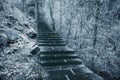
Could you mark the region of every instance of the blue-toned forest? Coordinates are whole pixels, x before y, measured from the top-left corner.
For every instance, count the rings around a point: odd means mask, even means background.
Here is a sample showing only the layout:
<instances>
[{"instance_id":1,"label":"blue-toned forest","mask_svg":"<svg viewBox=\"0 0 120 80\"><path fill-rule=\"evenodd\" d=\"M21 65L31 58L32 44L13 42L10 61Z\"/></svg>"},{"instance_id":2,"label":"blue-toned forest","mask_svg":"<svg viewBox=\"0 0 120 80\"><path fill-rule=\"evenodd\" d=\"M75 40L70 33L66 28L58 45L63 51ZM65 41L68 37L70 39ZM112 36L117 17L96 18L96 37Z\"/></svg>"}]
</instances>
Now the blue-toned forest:
<instances>
[{"instance_id":1,"label":"blue-toned forest","mask_svg":"<svg viewBox=\"0 0 120 80\"><path fill-rule=\"evenodd\" d=\"M120 0L0 0L0 80L120 80Z\"/></svg>"}]
</instances>

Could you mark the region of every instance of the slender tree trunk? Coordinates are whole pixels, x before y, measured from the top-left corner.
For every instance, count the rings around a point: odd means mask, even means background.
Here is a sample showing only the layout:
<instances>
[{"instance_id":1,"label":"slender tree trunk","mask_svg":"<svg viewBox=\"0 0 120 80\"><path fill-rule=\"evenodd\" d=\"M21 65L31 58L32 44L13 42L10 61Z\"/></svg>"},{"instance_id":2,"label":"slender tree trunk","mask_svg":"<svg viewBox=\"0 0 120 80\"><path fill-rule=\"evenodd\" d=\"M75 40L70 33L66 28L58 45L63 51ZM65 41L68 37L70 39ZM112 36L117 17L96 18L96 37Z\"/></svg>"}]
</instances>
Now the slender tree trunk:
<instances>
[{"instance_id":1,"label":"slender tree trunk","mask_svg":"<svg viewBox=\"0 0 120 80\"><path fill-rule=\"evenodd\" d=\"M99 14L99 10L100 4L99 6L100 2L101 1L97 0L96 4L97 10L96 11L95 24L94 28L93 41L93 46L94 48L97 42L97 38L98 28L98 24Z\"/></svg>"},{"instance_id":2,"label":"slender tree trunk","mask_svg":"<svg viewBox=\"0 0 120 80\"><path fill-rule=\"evenodd\" d=\"M72 26L72 20L74 16L74 12L72 12L74 11L70 12L70 15L71 17L69 21L70 26L68 27L70 27L68 31L68 36L72 35L71 34ZM71 7L71 10L74 10L74 0L72 0L72 3L69 2Z\"/></svg>"},{"instance_id":3,"label":"slender tree trunk","mask_svg":"<svg viewBox=\"0 0 120 80\"><path fill-rule=\"evenodd\" d=\"M35 0L35 18L37 26L37 30L39 30L39 15L40 17L39 12L39 0Z\"/></svg>"},{"instance_id":4,"label":"slender tree trunk","mask_svg":"<svg viewBox=\"0 0 120 80\"><path fill-rule=\"evenodd\" d=\"M1 0L0 1L0 11L3 11L4 9L3 5L3 1Z\"/></svg>"},{"instance_id":5,"label":"slender tree trunk","mask_svg":"<svg viewBox=\"0 0 120 80\"><path fill-rule=\"evenodd\" d=\"M52 8L53 4L53 0L50 0L49 4L50 8L50 14L52 22L52 30L55 31L56 30L55 25L55 21L53 17L53 10L52 12L53 6Z\"/></svg>"},{"instance_id":6,"label":"slender tree trunk","mask_svg":"<svg viewBox=\"0 0 120 80\"><path fill-rule=\"evenodd\" d=\"M98 28L97 24L95 24L94 29L94 33L93 38L94 36L93 43L94 48L95 47L97 40L97 28Z\"/></svg>"},{"instance_id":7,"label":"slender tree trunk","mask_svg":"<svg viewBox=\"0 0 120 80\"><path fill-rule=\"evenodd\" d=\"M70 21L69 24L70 24L68 32L68 36L70 36L71 32L72 25L72 21Z\"/></svg>"},{"instance_id":8,"label":"slender tree trunk","mask_svg":"<svg viewBox=\"0 0 120 80\"><path fill-rule=\"evenodd\" d=\"M60 29L62 34L62 28L63 30L62 25L63 27L62 22L62 12L63 14L62 7L62 1L60 0Z\"/></svg>"},{"instance_id":9,"label":"slender tree trunk","mask_svg":"<svg viewBox=\"0 0 120 80\"><path fill-rule=\"evenodd\" d=\"M38 28L39 20L39 0L35 0L35 18L37 25Z\"/></svg>"},{"instance_id":10,"label":"slender tree trunk","mask_svg":"<svg viewBox=\"0 0 120 80\"><path fill-rule=\"evenodd\" d=\"M26 0L22 0L22 11L25 12L26 10Z\"/></svg>"},{"instance_id":11,"label":"slender tree trunk","mask_svg":"<svg viewBox=\"0 0 120 80\"><path fill-rule=\"evenodd\" d=\"M44 2L46 0L38 0L39 4L39 19L40 23L44 23L44 19L43 21L44 18L44 14L43 12Z\"/></svg>"}]
</instances>

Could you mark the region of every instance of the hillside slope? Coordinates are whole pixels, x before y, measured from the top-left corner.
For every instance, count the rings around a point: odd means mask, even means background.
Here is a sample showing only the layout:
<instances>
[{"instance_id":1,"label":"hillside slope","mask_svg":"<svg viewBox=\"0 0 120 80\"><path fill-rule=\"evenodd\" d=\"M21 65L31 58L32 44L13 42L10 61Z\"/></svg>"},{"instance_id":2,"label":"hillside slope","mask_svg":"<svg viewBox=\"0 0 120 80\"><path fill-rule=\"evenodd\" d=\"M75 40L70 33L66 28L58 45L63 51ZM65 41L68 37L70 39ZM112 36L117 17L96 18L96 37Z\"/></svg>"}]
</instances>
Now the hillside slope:
<instances>
[{"instance_id":1,"label":"hillside slope","mask_svg":"<svg viewBox=\"0 0 120 80\"><path fill-rule=\"evenodd\" d=\"M0 41L1 39L0 44L0 80L22 80L26 79L30 80L32 77L32 79L37 78L41 75L41 69L38 63L37 62L36 56L33 56L31 53L31 49L32 51L33 47L36 43L37 42L33 39L28 37L28 33L31 32L35 34L36 34L35 26L34 21L31 17L27 16L24 14L14 6L9 4L6 2L1 2L0 0Z\"/></svg>"}]
</instances>

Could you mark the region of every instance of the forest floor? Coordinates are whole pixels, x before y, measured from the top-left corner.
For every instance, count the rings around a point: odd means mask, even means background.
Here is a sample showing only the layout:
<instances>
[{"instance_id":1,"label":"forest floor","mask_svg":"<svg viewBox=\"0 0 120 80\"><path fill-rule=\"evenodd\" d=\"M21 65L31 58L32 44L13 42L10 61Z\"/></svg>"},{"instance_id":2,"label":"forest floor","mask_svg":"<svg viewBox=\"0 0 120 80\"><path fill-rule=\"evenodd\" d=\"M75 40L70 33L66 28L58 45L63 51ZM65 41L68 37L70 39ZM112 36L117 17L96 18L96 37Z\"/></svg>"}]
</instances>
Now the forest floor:
<instances>
[{"instance_id":1,"label":"forest floor","mask_svg":"<svg viewBox=\"0 0 120 80\"><path fill-rule=\"evenodd\" d=\"M31 50L32 50L34 45L36 44L36 40L29 38L27 34L29 30L30 31L36 32L35 27L36 26L35 23L34 19L30 18L32 17L27 16L21 12L21 11L14 6L10 5L6 3L5 3L3 8L0 12L0 34L6 33L7 36L9 40L13 40L16 42L5 45L0 48L0 79L11 80L22 80L26 79L31 80L29 79L37 78L41 76L41 68L36 57L36 56L31 54Z\"/></svg>"}]
</instances>

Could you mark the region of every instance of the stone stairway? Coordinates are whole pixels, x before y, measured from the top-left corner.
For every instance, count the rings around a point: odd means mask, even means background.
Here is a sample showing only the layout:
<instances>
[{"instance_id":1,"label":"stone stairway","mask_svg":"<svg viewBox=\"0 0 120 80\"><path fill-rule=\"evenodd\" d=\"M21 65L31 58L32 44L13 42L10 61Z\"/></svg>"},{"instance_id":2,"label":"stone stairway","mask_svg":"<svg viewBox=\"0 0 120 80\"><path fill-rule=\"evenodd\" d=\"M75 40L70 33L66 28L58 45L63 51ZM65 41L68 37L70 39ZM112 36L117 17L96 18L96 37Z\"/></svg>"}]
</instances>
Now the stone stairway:
<instances>
[{"instance_id":1,"label":"stone stairway","mask_svg":"<svg viewBox=\"0 0 120 80\"><path fill-rule=\"evenodd\" d=\"M54 32L46 26L42 24L43 27L39 28L38 37L38 41L40 49L40 53L39 55L40 59L40 63L45 72L49 75L48 76L44 76L43 74L43 79L46 80L86 80L88 79L84 79L83 74L93 74L93 72L91 71L82 64L82 62L77 55L74 50L71 49L67 47L64 41L60 35L58 33Z\"/></svg>"}]
</instances>

